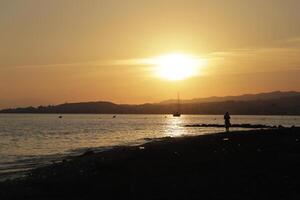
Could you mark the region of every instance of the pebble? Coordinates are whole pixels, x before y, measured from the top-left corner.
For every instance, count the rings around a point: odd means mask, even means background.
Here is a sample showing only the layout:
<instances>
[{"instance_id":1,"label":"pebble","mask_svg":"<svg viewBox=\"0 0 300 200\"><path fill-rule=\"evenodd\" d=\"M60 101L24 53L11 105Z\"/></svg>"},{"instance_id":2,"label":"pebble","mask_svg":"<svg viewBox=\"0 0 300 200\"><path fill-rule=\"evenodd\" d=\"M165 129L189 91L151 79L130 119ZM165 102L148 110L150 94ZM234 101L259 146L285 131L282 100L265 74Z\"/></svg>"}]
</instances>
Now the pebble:
<instances>
[{"instance_id":1,"label":"pebble","mask_svg":"<svg viewBox=\"0 0 300 200\"><path fill-rule=\"evenodd\" d=\"M257 151L258 152L262 152L262 150L258 148Z\"/></svg>"}]
</instances>

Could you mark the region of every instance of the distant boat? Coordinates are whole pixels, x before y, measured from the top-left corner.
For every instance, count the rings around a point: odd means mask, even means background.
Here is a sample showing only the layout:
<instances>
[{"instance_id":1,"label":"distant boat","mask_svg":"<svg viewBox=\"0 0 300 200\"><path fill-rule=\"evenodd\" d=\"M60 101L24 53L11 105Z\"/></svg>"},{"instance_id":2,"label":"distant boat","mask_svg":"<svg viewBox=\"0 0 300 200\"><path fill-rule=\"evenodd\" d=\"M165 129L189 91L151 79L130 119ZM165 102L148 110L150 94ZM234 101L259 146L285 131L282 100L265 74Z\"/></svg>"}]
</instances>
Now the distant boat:
<instances>
[{"instance_id":1,"label":"distant boat","mask_svg":"<svg viewBox=\"0 0 300 200\"><path fill-rule=\"evenodd\" d=\"M173 112L173 117L180 117L181 116L180 107L179 92L177 95L177 110L174 114Z\"/></svg>"},{"instance_id":2,"label":"distant boat","mask_svg":"<svg viewBox=\"0 0 300 200\"><path fill-rule=\"evenodd\" d=\"M113 118L116 118L116 115L114 115Z\"/></svg>"},{"instance_id":3,"label":"distant boat","mask_svg":"<svg viewBox=\"0 0 300 200\"><path fill-rule=\"evenodd\" d=\"M62 118L62 116L59 116L59 118Z\"/></svg>"},{"instance_id":4,"label":"distant boat","mask_svg":"<svg viewBox=\"0 0 300 200\"><path fill-rule=\"evenodd\" d=\"M177 112L175 113L173 113L173 117L180 117L181 115L181 113Z\"/></svg>"}]
</instances>

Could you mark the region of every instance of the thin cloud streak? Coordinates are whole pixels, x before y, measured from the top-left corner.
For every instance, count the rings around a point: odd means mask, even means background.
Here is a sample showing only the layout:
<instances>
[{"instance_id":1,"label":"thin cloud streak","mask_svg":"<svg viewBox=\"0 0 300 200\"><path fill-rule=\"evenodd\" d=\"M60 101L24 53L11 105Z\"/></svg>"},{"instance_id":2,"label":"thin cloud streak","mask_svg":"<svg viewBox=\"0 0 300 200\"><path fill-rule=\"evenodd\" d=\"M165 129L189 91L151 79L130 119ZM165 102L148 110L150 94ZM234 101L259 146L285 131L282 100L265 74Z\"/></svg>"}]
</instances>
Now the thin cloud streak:
<instances>
[{"instance_id":1,"label":"thin cloud streak","mask_svg":"<svg viewBox=\"0 0 300 200\"><path fill-rule=\"evenodd\" d=\"M294 38L290 38L279 41L274 47L256 48L233 49L226 51L219 51L203 54L200 56L192 56L198 59L205 60L209 67L208 71L219 73L243 73L249 71L254 71L259 72L262 65L265 71L295 70L300 68L300 37L296 37ZM12 69L43 68L51 68L74 67L121 67L126 66L149 67L156 65L155 58L159 58L157 57L137 58L106 60L97 60L85 62L64 63L33 65L24 65L1 67L0 69Z\"/></svg>"}]
</instances>

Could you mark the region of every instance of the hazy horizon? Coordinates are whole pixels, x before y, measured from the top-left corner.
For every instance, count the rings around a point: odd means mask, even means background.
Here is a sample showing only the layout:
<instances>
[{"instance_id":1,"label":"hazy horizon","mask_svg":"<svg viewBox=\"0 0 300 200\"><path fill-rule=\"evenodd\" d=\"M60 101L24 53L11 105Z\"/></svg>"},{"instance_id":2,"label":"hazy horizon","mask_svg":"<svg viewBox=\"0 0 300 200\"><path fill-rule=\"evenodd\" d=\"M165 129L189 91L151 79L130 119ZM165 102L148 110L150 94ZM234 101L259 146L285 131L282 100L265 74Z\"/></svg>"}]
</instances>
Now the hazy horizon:
<instances>
[{"instance_id":1,"label":"hazy horizon","mask_svg":"<svg viewBox=\"0 0 300 200\"><path fill-rule=\"evenodd\" d=\"M80 102L101 100L125 104L153 103L176 98L178 90L183 99L189 99L216 96L227 96L277 91L300 91L300 1L296 0L251 0L246 1L234 0L213 1L209 0L144 0L97 0L78 1L64 0L42 1L36 0L1 0L0 8L0 108L57 104L68 102ZM183 74L189 70L172 71L173 63L178 69L191 66L189 73Z\"/></svg>"},{"instance_id":2,"label":"hazy horizon","mask_svg":"<svg viewBox=\"0 0 300 200\"><path fill-rule=\"evenodd\" d=\"M134 103L130 103L114 102L109 100L101 99L90 100L82 101L71 101L59 102L54 104L48 103L42 104L36 103L38 104L25 104L21 105L21 104L15 106L7 107L1 107L0 105L0 110L3 109L15 108L20 107L39 107L37 106L59 105L69 103L81 103L100 102L108 102L113 103L119 105L136 105L151 104L162 103L168 101L176 101L177 103L177 99L174 97L175 98L164 99L160 101L154 102L148 102ZM255 95L268 94L280 92L280 93L284 93L293 92L300 93L300 91L267 91L269 92L255 93L248 93L236 95L215 96L200 97L190 98L191 99L184 98L180 98L180 101L186 101L197 100L213 98L223 98L236 97L240 97L246 95Z\"/></svg>"}]
</instances>

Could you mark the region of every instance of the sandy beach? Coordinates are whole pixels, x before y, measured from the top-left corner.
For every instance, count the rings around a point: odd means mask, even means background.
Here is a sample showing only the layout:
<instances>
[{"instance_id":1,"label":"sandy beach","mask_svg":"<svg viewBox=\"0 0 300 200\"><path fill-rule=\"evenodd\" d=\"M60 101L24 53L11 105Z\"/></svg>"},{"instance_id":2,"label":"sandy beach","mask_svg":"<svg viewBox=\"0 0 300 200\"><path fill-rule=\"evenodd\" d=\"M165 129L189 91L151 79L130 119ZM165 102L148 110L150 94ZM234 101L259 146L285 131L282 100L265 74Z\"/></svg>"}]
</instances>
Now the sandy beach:
<instances>
[{"instance_id":1,"label":"sandy beach","mask_svg":"<svg viewBox=\"0 0 300 200\"><path fill-rule=\"evenodd\" d=\"M140 146L128 147L119 147L102 153L87 152L83 155L42 168L32 170L27 178L13 180L0 183L0 199L129 199L267 199L300 199L300 192L298 188L300 181L300 128L276 128L278 129L259 130L224 133L220 133L212 135L176 138L167 138Z\"/></svg>"}]
</instances>

